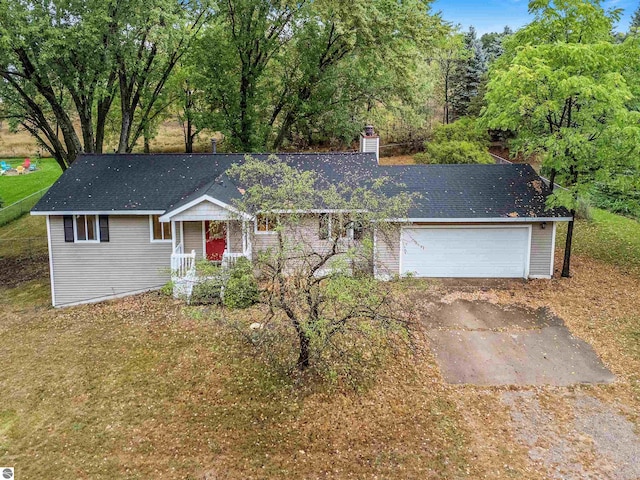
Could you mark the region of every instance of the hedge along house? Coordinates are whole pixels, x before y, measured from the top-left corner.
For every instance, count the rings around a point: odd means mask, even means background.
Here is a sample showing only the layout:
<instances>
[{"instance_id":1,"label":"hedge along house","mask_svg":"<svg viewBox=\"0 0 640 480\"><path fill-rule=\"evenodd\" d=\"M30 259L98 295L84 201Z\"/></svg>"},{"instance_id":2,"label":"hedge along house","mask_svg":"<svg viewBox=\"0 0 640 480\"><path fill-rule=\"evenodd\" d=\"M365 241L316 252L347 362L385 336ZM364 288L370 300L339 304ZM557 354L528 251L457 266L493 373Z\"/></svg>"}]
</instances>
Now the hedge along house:
<instances>
[{"instance_id":1,"label":"hedge along house","mask_svg":"<svg viewBox=\"0 0 640 480\"><path fill-rule=\"evenodd\" d=\"M49 248L52 300L54 307L101 301L159 288L172 279L179 281L193 275L195 259L203 258L230 266L238 257L250 258L273 243L273 228L268 217L237 211L234 205L243 192L225 173L232 164L244 161L244 154L132 154L124 155L81 155L31 211L33 215L46 215ZM379 166L376 137L372 131L361 140L362 153L278 154L280 159L301 170L314 170L327 182L365 181L382 176L393 179L387 190L390 196L403 192L418 194L406 218L388 220L398 227L382 239L374 233L373 272L380 280L408 274L423 277L552 278L556 223L571 220L567 210L545 208L548 187L529 165L443 165ZM311 244L322 245L329 213L320 209L310 212L303 229L295 233ZM357 231L346 232L351 242L359 241ZM266 153L252 156L266 159Z\"/></svg>"}]
</instances>

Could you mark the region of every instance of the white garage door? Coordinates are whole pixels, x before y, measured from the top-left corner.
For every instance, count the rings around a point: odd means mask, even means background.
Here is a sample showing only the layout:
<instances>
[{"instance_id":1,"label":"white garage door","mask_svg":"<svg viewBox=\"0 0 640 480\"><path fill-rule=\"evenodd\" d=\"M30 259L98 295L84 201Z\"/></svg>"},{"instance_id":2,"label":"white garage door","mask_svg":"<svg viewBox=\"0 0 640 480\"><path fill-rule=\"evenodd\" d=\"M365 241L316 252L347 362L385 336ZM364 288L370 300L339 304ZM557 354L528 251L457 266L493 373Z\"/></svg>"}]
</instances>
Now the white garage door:
<instances>
[{"instance_id":1,"label":"white garage door","mask_svg":"<svg viewBox=\"0 0 640 480\"><path fill-rule=\"evenodd\" d=\"M526 277L528 273L530 228L526 226L493 228L489 227L451 227L440 228L406 228L402 230L401 253L401 274L411 273L421 277L512 278Z\"/></svg>"}]
</instances>

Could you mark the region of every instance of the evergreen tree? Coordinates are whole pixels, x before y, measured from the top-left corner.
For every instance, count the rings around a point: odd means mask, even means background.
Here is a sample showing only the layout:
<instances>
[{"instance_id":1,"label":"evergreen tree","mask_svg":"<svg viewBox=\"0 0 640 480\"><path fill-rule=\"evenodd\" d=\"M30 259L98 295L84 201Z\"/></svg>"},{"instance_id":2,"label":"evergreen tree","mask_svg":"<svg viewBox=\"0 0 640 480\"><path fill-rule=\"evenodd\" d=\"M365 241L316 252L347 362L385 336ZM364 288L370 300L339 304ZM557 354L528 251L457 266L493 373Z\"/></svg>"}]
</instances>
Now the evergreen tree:
<instances>
[{"instance_id":1,"label":"evergreen tree","mask_svg":"<svg viewBox=\"0 0 640 480\"><path fill-rule=\"evenodd\" d=\"M631 32L638 31L639 28L640 30L640 3L633 15L631 22L630 29Z\"/></svg>"},{"instance_id":2,"label":"evergreen tree","mask_svg":"<svg viewBox=\"0 0 640 480\"><path fill-rule=\"evenodd\" d=\"M506 26L502 32L492 32L484 34L480 39L485 55L488 64L492 63L496 59L501 56L504 51L503 42L505 38L513 34L513 32L509 26Z\"/></svg>"},{"instance_id":3,"label":"evergreen tree","mask_svg":"<svg viewBox=\"0 0 640 480\"><path fill-rule=\"evenodd\" d=\"M476 31L474 27L470 27L469 31L464 36L465 49L467 50L468 56L461 62L454 78L454 91L452 99L452 108L454 117L457 118L467 115L469 106L474 98L477 96L482 84L484 75L487 71L487 61L482 43L477 36Z\"/></svg>"}]
</instances>

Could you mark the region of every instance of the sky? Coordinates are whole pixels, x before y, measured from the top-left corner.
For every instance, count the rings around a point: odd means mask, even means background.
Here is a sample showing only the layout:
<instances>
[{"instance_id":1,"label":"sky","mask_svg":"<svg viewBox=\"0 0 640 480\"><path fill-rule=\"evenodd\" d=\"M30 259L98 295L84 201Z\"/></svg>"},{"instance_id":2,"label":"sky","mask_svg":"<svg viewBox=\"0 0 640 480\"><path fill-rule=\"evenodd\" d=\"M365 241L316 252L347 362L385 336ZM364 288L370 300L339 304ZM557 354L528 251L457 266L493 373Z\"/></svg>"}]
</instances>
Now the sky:
<instances>
[{"instance_id":1,"label":"sky","mask_svg":"<svg viewBox=\"0 0 640 480\"><path fill-rule=\"evenodd\" d=\"M528 0L436 0L433 4L433 12L441 11L444 19L453 23L462 25L462 30L467 30L470 25L474 26L480 35L494 31L501 32L507 24L514 30L528 23L531 19L528 13ZM620 8L624 9L623 17L618 25L617 30L622 31L627 31L632 14L640 4L640 0L606 0L604 4L605 8Z\"/></svg>"}]
</instances>

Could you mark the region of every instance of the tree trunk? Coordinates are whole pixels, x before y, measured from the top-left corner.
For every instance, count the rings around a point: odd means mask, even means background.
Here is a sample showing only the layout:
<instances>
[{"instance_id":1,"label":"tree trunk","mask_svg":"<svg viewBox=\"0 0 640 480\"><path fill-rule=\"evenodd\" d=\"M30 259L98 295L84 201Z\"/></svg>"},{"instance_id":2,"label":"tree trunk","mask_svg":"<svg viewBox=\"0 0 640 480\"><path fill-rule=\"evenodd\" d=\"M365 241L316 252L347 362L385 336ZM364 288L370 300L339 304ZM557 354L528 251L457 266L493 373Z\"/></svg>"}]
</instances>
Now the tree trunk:
<instances>
[{"instance_id":1,"label":"tree trunk","mask_svg":"<svg viewBox=\"0 0 640 480\"><path fill-rule=\"evenodd\" d=\"M118 148L117 153L128 153L128 143L129 141L132 123L132 114L127 108L123 106L122 114L121 127Z\"/></svg>"},{"instance_id":2,"label":"tree trunk","mask_svg":"<svg viewBox=\"0 0 640 480\"><path fill-rule=\"evenodd\" d=\"M107 122L108 116L113 100L113 95L109 93L109 96L103 99L98 101L97 110L97 115L95 135L95 145L94 149L95 153L102 154L104 146L106 124Z\"/></svg>"},{"instance_id":3,"label":"tree trunk","mask_svg":"<svg viewBox=\"0 0 640 480\"><path fill-rule=\"evenodd\" d=\"M192 153L193 151L193 144L194 136L192 131L193 129L192 121L191 120L190 115L187 116L187 121L185 139L186 143L185 145L186 149L186 153Z\"/></svg>"},{"instance_id":4,"label":"tree trunk","mask_svg":"<svg viewBox=\"0 0 640 480\"><path fill-rule=\"evenodd\" d=\"M574 224L574 219L568 223L568 227L566 240L565 247L564 260L562 272L561 276L565 278L570 278L570 269L571 253L573 236ZM575 217L575 210L572 210L571 213L572 217Z\"/></svg>"},{"instance_id":5,"label":"tree trunk","mask_svg":"<svg viewBox=\"0 0 640 480\"><path fill-rule=\"evenodd\" d=\"M555 180L557 172L555 168L551 170L550 181L550 185L549 185L551 193L555 192L554 191L555 184Z\"/></svg>"},{"instance_id":6,"label":"tree trunk","mask_svg":"<svg viewBox=\"0 0 640 480\"><path fill-rule=\"evenodd\" d=\"M93 100L84 100L86 101L78 100L82 103L76 103L76 108L78 112L78 117L80 121L83 140L83 153L94 153L94 136L93 125L92 106Z\"/></svg>"},{"instance_id":7,"label":"tree trunk","mask_svg":"<svg viewBox=\"0 0 640 480\"><path fill-rule=\"evenodd\" d=\"M281 148L284 141L294 122L294 115L290 110L285 117L280 128L276 138L274 142L273 146L274 152Z\"/></svg>"},{"instance_id":8,"label":"tree trunk","mask_svg":"<svg viewBox=\"0 0 640 480\"><path fill-rule=\"evenodd\" d=\"M240 110L240 120L239 137L241 149L245 152L252 152L251 137L251 126L252 120L249 114L249 104L250 106L249 98L252 97L250 90L252 89L251 83L247 77L247 73L242 75L240 87L240 102L239 106Z\"/></svg>"},{"instance_id":9,"label":"tree trunk","mask_svg":"<svg viewBox=\"0 0 640 480\"><path fill-rule=\"evenodd\" d=\"M309 349L310 345L310 341L306 334L298 327L299 345L300 349L299 352L299 356L297 364L299 370L304 371L309 368L310 364Z\"/></svg>"}]
</instances>

